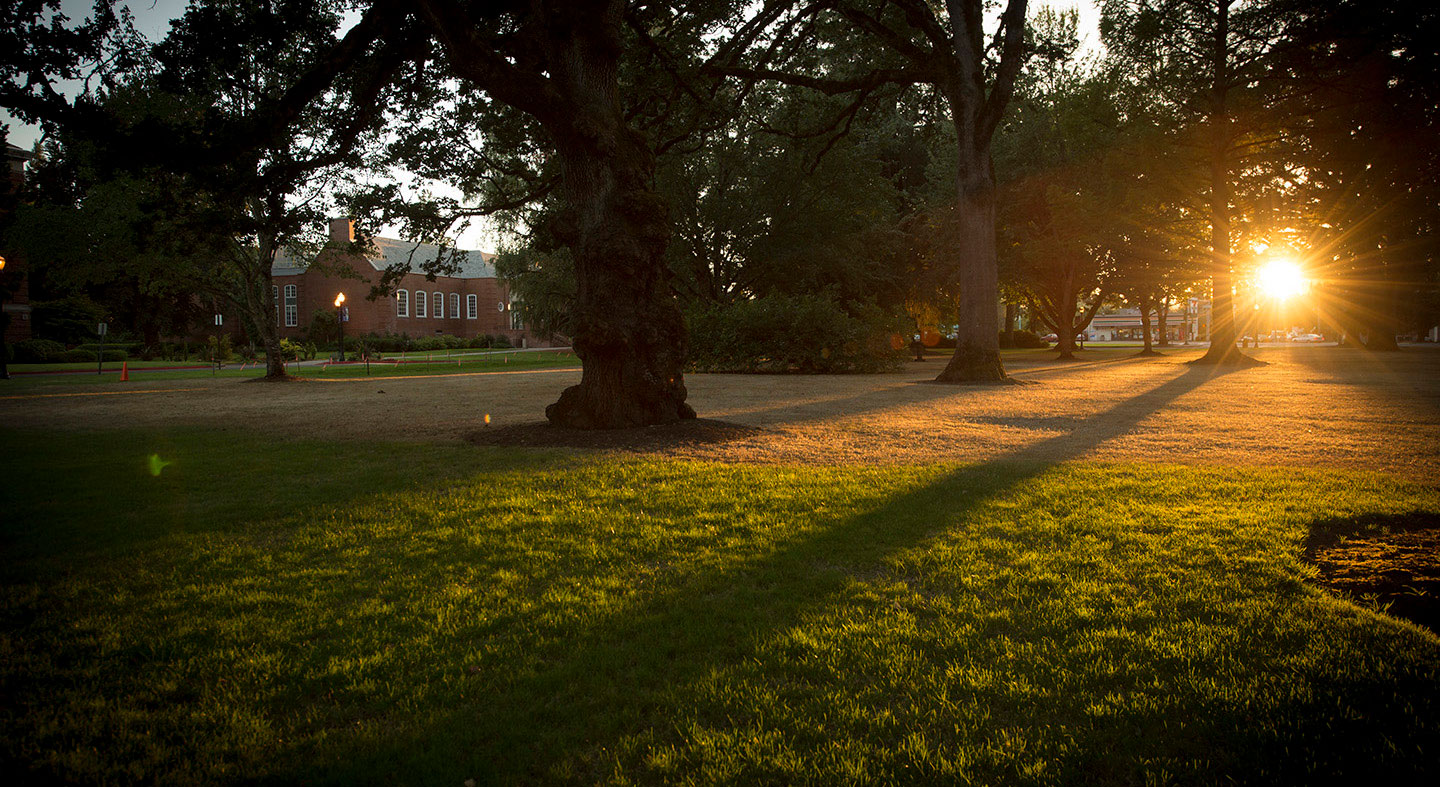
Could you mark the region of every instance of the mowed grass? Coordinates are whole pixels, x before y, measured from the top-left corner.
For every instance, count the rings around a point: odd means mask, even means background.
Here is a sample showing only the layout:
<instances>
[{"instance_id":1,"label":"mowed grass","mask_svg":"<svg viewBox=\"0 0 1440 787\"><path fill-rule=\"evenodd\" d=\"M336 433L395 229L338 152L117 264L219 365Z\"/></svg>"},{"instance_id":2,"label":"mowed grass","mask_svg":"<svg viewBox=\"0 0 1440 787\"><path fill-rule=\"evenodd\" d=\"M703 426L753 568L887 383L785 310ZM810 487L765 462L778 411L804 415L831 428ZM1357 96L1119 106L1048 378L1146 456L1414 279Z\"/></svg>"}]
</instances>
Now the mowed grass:
<instances>
[{"instance_id":1,"label":"mowed grass","mask_svg":"<svg viewBox=\"0 0 1440 787\"><path fill-rule=\"evenodd\" d=\"M310 378L340 378L459 374L501 371L519 371L554 368L579 368L580 361L569 351L550 352L521 352L445 357L443 353L411 356L400 363L381 361L370 364L356 363L289 367L289 374ZM227 368L216 371L207 368L143 370L154 366L181 365L150 361L147 367L137 367L138 362L130 362L131 379L123 383L119 379L120 364L106 364L106 374L96 373L94 364L42 364L11 365L12 372L66 371L79 373L44 375L17 374L12 379L0 382L0 395L28 393L31 389L62 385L112 385L132 387L149 381L186 379L235 378L241 379L262 377L265 371L263 362L243 369Z\"/></svg>"},{"instance_id":2,"label":"mowed grass","mask_svg":"<svg viewBox=\"0 0 1440 787\"><path fill-rule=\"evenodd\" d=\"M1438 490L1380 474L1102 464L820 468L609 459L448 446L263 441L230 431L174 431L161 434L6 432L0 438L4 467L0 730L6 770L23 781L200 783L255 782L454 784L476 782L1140 784L1242 782L1431 783L1440 750L1440 641L1428 632L1316 591L1300 552L1312 523L1366 515L1440 510ZM153 452L171 463L152 477L145 458Z\"/></svg>"}]
</instances>

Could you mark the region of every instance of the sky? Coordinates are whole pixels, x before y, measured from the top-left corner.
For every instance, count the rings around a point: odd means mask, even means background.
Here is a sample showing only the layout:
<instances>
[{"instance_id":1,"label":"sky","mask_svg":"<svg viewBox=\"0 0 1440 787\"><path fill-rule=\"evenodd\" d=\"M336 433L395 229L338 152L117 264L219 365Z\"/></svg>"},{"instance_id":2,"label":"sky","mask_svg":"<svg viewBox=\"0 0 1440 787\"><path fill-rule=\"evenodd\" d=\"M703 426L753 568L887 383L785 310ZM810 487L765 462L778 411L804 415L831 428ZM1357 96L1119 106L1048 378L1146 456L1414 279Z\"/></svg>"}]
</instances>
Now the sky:
<instances>
[{"instance_id":1,"label":"sky","mask_svg":"<svg viewBox=\"0 0 1440 787\"><path fill-rule=\"evenodd\" d=\"M182 14L189 0L121 0L116 7L128 7L134 17L137 29L152 41L158 41L169 31L169 21ZM1094 0L1031 0L1030 9L1049 8L1060 10L1075 8L1079 10L1082 50L1099 47L1098 20L1099 12ZM8 126L8 143L30 150L39 136L39 128L23 124L11 117L7 111L0 109L0 122ZM460 248L494 250L495 242L492 234L483 227L477 226L461 234L457 241ZM74 23L89 17L93 7L93 0L62 0L61 9ZM79 85L72 83L70 91L79 91Z\"/></svg>"}]
</instances>

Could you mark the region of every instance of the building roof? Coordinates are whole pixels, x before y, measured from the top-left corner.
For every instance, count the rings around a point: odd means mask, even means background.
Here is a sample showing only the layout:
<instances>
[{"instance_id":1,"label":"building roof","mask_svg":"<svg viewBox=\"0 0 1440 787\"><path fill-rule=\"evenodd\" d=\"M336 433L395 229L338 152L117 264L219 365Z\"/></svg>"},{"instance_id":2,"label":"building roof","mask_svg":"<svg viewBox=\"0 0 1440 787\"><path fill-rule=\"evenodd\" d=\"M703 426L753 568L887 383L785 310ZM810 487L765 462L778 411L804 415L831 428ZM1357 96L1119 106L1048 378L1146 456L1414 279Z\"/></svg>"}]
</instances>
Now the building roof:
<instances>
[{"instance_id":1,"label":"building roof","mask_svg":"<svg viewBox=\"0 0 1440 787\"><path fill-rule=\"evenodd\" d=\"M393 266L410 266L412 272L421 273L421 265L436 259L441 248L432 244L377 237L372 239L377 253L366 255L367 260L377 273ZM459 270L448 277L462 279L495 278L496 274L492 263L494 254L476 250L462 250L446 249L446 262L459 265ZM271 275L282 276L297 275L305 272L310 262L303 263L283 249L277 256Z\"/></svg>"}]
</instances>

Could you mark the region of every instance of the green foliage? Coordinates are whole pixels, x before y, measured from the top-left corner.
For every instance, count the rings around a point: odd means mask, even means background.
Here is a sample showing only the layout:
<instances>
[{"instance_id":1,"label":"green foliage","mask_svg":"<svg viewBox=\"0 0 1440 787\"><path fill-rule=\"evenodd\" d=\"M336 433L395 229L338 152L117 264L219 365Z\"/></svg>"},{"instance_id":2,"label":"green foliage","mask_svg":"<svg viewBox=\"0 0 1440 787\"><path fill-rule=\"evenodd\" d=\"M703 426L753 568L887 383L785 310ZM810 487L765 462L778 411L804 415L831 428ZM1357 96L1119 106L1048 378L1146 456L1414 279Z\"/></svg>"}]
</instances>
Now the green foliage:
<instances>
[{"instance_id":1,"label":"green foliage","mask_svg":"<svg viewBox=\"0 0 1440 787\"><path fill-rule=\"evenodd\" d=\"M338 317L333 309L321 308L314 311L310 322L305 332L307 340L320 346L335 345L339 339L340 327Z\"/></svg>"},{"instance_id":2,"label":"green foliage","mask_svg":"<svg viewBox=\"0 0 1440 787\"><path fill-rule=\"evenodd\" d=\"M1024 349L1042 349L1050 347L1049 343L1032 331L1026 330L1015 330L1007 332L1002 332L1000 336L1000 347L1006 347Z\"/></svg>"},{"instance_id":3,"label":"green foliage","mask_svg":"<svg viewBox=\"0 0 1440 787\"><path fill-rule=\"evenodd\" d=\"M47 339L32 338L17 342L12 345L16 362L23 363L41 363L58 362L66 349L62 343Z\"/></svg>"},{"instance_id":4,"label":"green foliage","mask_svg":"<svg viewBox=\"0 0 1440 787\"><path fill-rule=\"evenodd\" d=\"M527 327L532 334L544 339L573 336L575 328L572 316L577 289L573 259L568 249L561 248L546 253L527 247L514 249L502 249L493 261L496 271L507 283L512 294L513 308L518 309Z\"/></svg>"},{"instance_id":5,"label":"green foliage","mask_svg":"<svg viewBox=\"0 0 1440 787\"><path fill-rule=\"evenodd\" d=\"M775 295L727 304L693 306L687 314L691 345L689 358L693 370L716 372L799 372L804 373L875 372L892 370L899 364L887 341L890 319L877 307L863 307L850 314L829 294L816 295Z\"/></svg>"},{"instance_id":6,"label":"green foliage","mask_svg":"<svg viewBox=\"0 0 1440 787\"><path fill-rule=\"evenodd\" d=\"M54 300L37 301L32 304L33 331L37 338L51 339L69 345L79 344L95 339L97 326L105 317L103 309L87 296L73 295Z\"/></svg>"},{"instance_id":7,"label":"green foliage","mask_svg":"<svg viewBox=\"0 0 1440 787\"><path fill-rule=\"evenodd\" d=\"M230 361L233 355L232 338L227 334L223 334L218 337L212 335L206 339L207 353L207 358L212 361L224 363Z\"/></svg>"},{"instance_id":8,"label":"green foliage","mask_svg":"<svg viewBox=\"0 0 1440 787\"><path fill-rule=\"evenodd\" d=\"M304 346L287 338L282 338L279 343L281 353L284 359L288 361L296 361L301 360L306 353Z\"/></svg>"}]
</instances>

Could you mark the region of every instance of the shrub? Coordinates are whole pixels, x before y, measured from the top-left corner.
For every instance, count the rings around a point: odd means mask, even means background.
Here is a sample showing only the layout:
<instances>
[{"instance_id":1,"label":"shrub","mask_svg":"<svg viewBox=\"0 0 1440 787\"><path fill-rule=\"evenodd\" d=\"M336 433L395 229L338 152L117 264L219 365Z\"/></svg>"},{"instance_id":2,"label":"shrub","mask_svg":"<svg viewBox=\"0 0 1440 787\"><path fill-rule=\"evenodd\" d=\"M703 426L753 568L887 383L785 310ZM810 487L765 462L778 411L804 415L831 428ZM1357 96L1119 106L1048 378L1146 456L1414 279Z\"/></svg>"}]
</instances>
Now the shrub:
<instances>
[{"instance_id":1,"label":"shrub","mask_svg":"<svg viewBox=\"0 0 1440 787\"><path fill-rule=\"evenodd\" d=\"M494 336L491 342L490 347L500 349L511 349L513 346L508 336L502 334Z\"/></svg>"},{"instance_id":2,"label":"shrub","mask_svg":"<svg viewBox=\"0 0 1440 787\"><path fill-rule=\"evenodd\" d=\"M58 362L73 363L93 363L97 362L97 356L95 351L89 350L77 349L63 351L56 359Z\"/></svg>"},{"instance_id":3,"label":"shrub","mask_svg":"<svg viewBox=\"0 0 1440 787\"><path fill-rule=\"evenodd\" d=\"M280 353L283 360L292 360L296 361L300 360L304 350L303 346L283 337L280 341Z\"/></svg>"},{"instance_id":4,"label":"shrub","mask_svg":"<svg viewBox=\"0 0 1440 787\"><path fill-rule=\"evenodd\" d=\"M1001 335L1001 346L1029 349L1044 349L1050 347L1049 343L1033 332L1028 330L1017 330L1010 332L1009 343L1005 343L1006 337L1003 331Z\"/></svg>"},{"instance_id":5,"label":"shrub","mask_svg":"<svg viewBox=\"0 0 1440 787\"><path fill-rule=\"evenodd\" d=\"M776 295L731 304L692 309L687 316L691 337L690 363L693 370L723 372L799 372L803 373L872 372L892 370L900 361L887 342L890 320L876 307L863 306L850 313L829 294L796 296Z\"/></svg>"},{"instance_id":6,"label":"shrub","mask_svg":"<svg viewBox=\"0 0 1440 787\"><path fill-rule=\"evenodd\" d=\"M63 344L52 340L31 338L14 343L14 359L20 363L35 363L58 362L66 351Z\"/></svg>"},{"instance_id":7,"label":"shrub","mask_svg":"<svg viewBox=\"0 0 1440 787\"><path fill-rule=\"evenodd\" d=\"M207 350L207 358L214 362L225 362L230 360L233 354L231 339L230 335L221 335L218 339L214 336L208 337L206 342Z\"/></svg>"}]
</instances>

